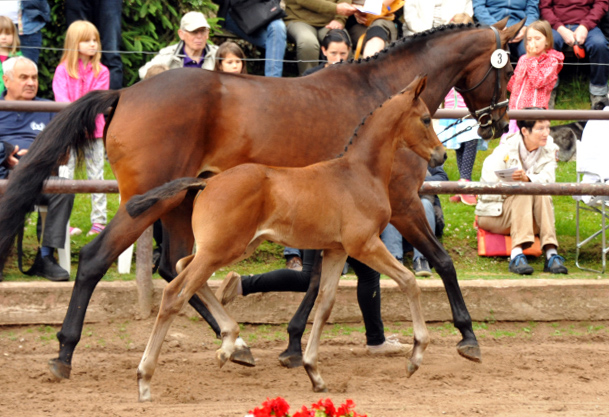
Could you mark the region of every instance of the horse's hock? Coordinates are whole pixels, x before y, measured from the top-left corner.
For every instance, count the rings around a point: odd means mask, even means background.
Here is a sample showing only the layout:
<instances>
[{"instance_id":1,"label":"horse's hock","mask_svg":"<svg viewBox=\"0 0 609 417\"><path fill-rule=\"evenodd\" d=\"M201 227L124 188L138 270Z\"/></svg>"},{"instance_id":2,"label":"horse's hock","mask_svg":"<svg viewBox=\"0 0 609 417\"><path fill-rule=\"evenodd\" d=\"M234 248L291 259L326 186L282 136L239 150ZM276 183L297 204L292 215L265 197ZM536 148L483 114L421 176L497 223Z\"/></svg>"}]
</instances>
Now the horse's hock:
<instances>
[{"instance_id":1,"label":"horse's hock","mask_svg":"<svg viewBox=\"0 0 609 417\"><path fill-rule=\"evenodd\" d=\"M459 282L473 321L554 321L567 320L580 321L609 320L609 311L606 307L606 301L609 297L609 282L602 280L573 280L528 279L524 280L469 280ZM60 324L64 318L73 283L51 283L38 281L34 282L5 282L0 285L0 325ZM227 309L239 323L288 323L302 298L302 293L285 292L281 293L254 294L236 299ZM140 318L136 281L126 282L102 282L97 287L87 311L86 323L103 322L117 319L131 320ZM452 317L445 291L440 280L418 280L422 292L421 301L427 321L451 321ZM333 311L329 323L359 323L362 319L356 299L356 281L342 280L339 289ZM401 293L393 281L382 280L382 315L386 324L410 320L410 314L405 295ZM161 280L153 280L153 310L158 309L165 282ZM198 314L188 305L181 313L193 317ZM221 281L209 281L212 291L216 290Z\"/></svg>"}]
</instances>

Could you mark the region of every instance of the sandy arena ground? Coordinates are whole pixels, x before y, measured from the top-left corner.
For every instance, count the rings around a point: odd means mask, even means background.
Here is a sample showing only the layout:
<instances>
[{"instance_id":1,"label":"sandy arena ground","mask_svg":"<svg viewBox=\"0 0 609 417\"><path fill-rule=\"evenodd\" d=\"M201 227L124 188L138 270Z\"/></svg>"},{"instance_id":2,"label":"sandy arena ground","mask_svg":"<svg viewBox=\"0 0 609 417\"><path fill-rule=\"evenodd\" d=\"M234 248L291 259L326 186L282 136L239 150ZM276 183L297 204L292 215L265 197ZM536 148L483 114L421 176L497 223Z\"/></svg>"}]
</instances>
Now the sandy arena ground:
<instances>
[{"instance_id":1,"label":"sandy arena ground","mask_svg":"<svg viewBox=\"0 0 609 417\"><path fill-rule=\"evenodd\" d=\"M57 328L40 326L22 327L0 327L0 416L23 416L188 416L241 417L268 397L282 396L287 399L293 412L322 398L331 398L337 405L348 398L355 400L357 411L370 417L435 416L609 416L609 322L583 323L503 323L485 324L476 330L483 349L483 363L475 364L459 357L454 347L458 339L449 324L431 323L432 344L428 347L422 368L410 379L405 378L405 357L374 357L365 353L363 333L346 327L328 326L320 352L322 374L331 391L326 394L313 393L307 376L303 368L287 370L281 367L276 358L285 346L283 326L245 326L243 333L257 359L256 368L246 368L230 363L220 370L215 364L214 353L218 346L205 324L180 315L174 322L166 339L152 385L153 402L140 404L137 400L136 370L154 320L106 323L87 325L75 354L71 379L58 383L51 380L46 365L48 359L56 356L57 341L52 337ZM405 330L407 325L388 324L390 331ZM401 341L408 342L409 336L399 335Z\"/></svg>"}]
</instances>

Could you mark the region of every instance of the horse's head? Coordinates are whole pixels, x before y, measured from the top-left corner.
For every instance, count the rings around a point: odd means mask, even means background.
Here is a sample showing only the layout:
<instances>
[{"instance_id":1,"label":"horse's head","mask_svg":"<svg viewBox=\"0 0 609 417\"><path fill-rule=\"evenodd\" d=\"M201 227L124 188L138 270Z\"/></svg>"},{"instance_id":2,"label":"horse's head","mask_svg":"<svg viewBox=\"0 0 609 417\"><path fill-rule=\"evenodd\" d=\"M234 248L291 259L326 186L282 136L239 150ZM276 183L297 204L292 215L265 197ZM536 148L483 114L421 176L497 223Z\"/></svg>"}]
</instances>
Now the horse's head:
<instances>
[{"instance_id":1,"label":"horse's head","mask_svg":"<svg viewBox=\"0 0 609 417\"><path fill-rule=\"evenodd\" d=\"M508 17L489 27L488 40L482 47L480 55L469 63L466 69L466 74L455 87L458 92L463 95L465 101L472 115L480 124L478 131L479 136L485 139L496 138L508 130L509 119L507 115L507 84L513 72L513 68L510 62L507 47L507 43L517 34L524 24L525 20L505 29Z\"/></svg>"},{"instance_id":2,"label":"horse's head","mask_svg":"<svg viewBox=\"0 0 609 417\"><path fill-rule=\"evenodd\" d=\"M431 115L428 108L420 96L427 84L427 76L418 75L404 90L407 102L412 104L401 119L398 134L401 141L398 146L408 147L428 162L430 166L434 167L443 164L447 157L445 149L439 140L433 128Z\"/></svg>"}]
</instances>

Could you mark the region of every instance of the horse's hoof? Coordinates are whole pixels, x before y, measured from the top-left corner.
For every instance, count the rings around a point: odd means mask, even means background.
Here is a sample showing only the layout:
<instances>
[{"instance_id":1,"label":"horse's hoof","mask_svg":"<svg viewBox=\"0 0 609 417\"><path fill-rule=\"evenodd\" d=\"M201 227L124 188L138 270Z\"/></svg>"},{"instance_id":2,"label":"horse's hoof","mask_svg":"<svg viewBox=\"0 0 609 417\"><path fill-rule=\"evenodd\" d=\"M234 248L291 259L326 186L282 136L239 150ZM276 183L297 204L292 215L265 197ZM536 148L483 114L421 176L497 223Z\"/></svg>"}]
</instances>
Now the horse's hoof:
<instances>
[{"instance_id":1,"label":"horse's hoof","mask_svg":"<svg viewBox=\"0 0 609 417\"><path fill-rule=\"evenodd\" d=\"M317 393L324 393L328 392L328 388L324 385L322 385L318 387L317 386L313 386L313 391Z\"/></svg>"},{"instance_id":2,"label":"horse's hoof","mask_svg":"<svg viewBox=\"0 0 609 417\"><path fill-rule=\"evenodd\" d=\"M216 352L216 360L219 367L222 368L224 365L229 359L229 357L228 357L223 349L218 349Z\"/></svg>"},{"instance_id":3,"label":"horse's hoof","mask_svg":"<svg viewBox=\"0 0 609 417\"><path fill-rule=\"evenodd\" d=\"M245 346L246 347L234 351L230 357L230 361L231 361L237 364L249 367L255 367L255 360L253 356L249 347Z\"/></svg>"},{"instance_id":4,"label":"horse's hoof","mask_svg":"<svg viewBox=\"0 0 609 417\"><path fill-rule=\"evenodd\" d=\"M463 357L474 362L481 363L481 353L480 348L477 341L467 341L463 340L457 344L457 349L458 353Z\"/></svg>"},{"instance_id":5,"label":"horse's hoof","mask_svg":"<svg viewBox=\"0 0 609 417\"><path fill-rule=\"evenodd\" d=\"M419 368L419 366L409 361L407 367L407 377L410 378Z\"/></svg>"},{"instance_id":6,"label":"horse's hoof","mask_svg":"<svg viewBox=\"0 0 609 417\"><path fill-rule=\"evenodd\" d=\"M49 369L51 373L57 380L68 379L70 378L71 370L71 365L61 362L57 357L48 361Z\"/></svg>"},{"instance_id":7,"label":"horse's hoof","mask_svg":"<svg viewBox=\"0 0 609 417\"><path fill-rule=\"evenodd\" d=\"M293 354L286 351L279 355L279 360L282 366L289 368L294 368L303 366L302 358L302 354Z\"/></svg>"}]
</instances>

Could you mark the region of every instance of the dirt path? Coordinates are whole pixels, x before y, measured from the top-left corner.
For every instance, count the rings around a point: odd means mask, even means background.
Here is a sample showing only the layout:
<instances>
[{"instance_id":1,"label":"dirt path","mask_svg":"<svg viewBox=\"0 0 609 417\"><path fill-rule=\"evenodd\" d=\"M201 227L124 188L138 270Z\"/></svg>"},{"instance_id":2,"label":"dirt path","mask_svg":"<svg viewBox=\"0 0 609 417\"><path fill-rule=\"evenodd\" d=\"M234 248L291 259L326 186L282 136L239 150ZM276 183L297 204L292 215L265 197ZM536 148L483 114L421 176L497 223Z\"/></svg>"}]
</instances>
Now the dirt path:
<instances>
[{"instance_id":1,"label":"dirt path","mask_svg":"<svg viewBox=\"0 0 609 417\"><path fill-rule=\"evenodd\" d=\"M186 416L241 417L268 397L284 396L290 404L292 413L301 407L328 397L338 404L348 398L355 400L357 411L370 417L435 416L609 416L609 323L499 323L482 325L476 330L482 345L484 363L473 364L458 356L454 347L458 339L448 324L430 324L433 341L427 351L422 368L409 380L404 377L405 358L374 358L365 353L361 327L330 327L324 337L320 355L323 376L331 391L326 394L314 394L304 369L285 370L275 359L285 346L284 327L245 327L243 333L258 361L256 368L244 368L230 363L218 371L213 357L217 346L205 324L180 316L170 329L152 385L153 403L137 403L136 369L153 323L152 319L138 322L87 324L75 356L72 379L58 383L50 381L45 362L56 354L57 343L52 336L57 329L48 327L0 327L0 416ZM397 332L407 328L390 323L389 331ZM409 337L401 333L399 338L408 342Z\"/></svg>"}]
</instances>

